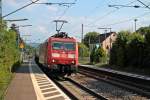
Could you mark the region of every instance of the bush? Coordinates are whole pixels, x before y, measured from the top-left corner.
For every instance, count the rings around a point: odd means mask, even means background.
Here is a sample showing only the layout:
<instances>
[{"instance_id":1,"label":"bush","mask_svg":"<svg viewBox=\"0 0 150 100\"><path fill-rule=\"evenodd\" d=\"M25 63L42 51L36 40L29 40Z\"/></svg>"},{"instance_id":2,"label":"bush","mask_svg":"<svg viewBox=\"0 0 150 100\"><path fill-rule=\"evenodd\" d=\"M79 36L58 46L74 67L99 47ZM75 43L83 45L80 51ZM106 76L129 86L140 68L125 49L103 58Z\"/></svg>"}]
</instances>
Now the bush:
<instances>
[{"instance_id":1,"label":"bush","mask_svg":"<svg viewBox=\"0 0 150 100\"><path fill-rule=\"evenodd\" d=\"M110 57L109 64L112 65L117 65L117 46L115 42L110 50Z\"/></svg>"},{"instance_id":2,"label":"bush","mask_svg":"<svg viewBox=\"0 0 150 100\"><path fill-rule=\"evenodd\" d=\"M145 41L144 38L141 34L137 33L133 33L131 34L130 32L126 31L120 31L118 35L115 43L114 43L112 48L110 52L110 64L112 65L116 65L122 67L127 67L132 66L134 69L134 67L137 68L137 67L141 68L145 66L149 66L150 62L149 59L150 61L150 44L149 46L150 42L150 33L148 32L145 36Z\"/></svg>"},{"instance_id":3,"label":"bush","mask_svg":"<svg viewBox=\"0 0 150 100\"><path fill-rule=\"evenodd\" d=\"M19 50L16 44L16 32L12 30L7 30L6 27L1 30L0 31L0 77L1 75L0 80L0 99L1 99L6 88L9 83L12 76L12 72L11 72L13 67L12 67L15 63L19 62L20 54Z\"/></svg>"},{"instance_id":4,"label":"bush","mask_svg":"<svg viewBox=\"0 0 150 100\"><path fill-rule=\"evenodd\" d=\"M144 42L144 38L142 37L143 36L137 33L134 33L130 35L130 38L128 44L126 48L127 62L128 66L140 66L138 67L142 66L144 52L145 47L144 49L144 45L145 46Z\"/></svg>"},{"instance_id":5,"label":"bush","mask_svg":"<svg viewBox=\"0 0 150 100\"><path fill-rule=\"evenodd\" d=\"M126 63L126 48L129 38L129 36L130 32L128 31L122 31L118 33L117 38L114 44L113 45L111 50L110 51L110 64L115 65L117 65L121 67L124 67Z\"/></svg>"},{"instance_id":6,"label":"bush","mask_svg":"<svg viewBox=\"0 0 150 100\"><path fill-rule=\"evenodd\" d=\"M99 63L105 63L106 61L106 53L102 47L97 48L95 47L92 51L90 56L90 60L93 64L93 62L97 63L101 62Z\"/></svg>"},{"instance_id":7,"label":"bush","mask_svg":"<svg viewBox=\"0 0 150 100\"><path fill-rule=\"evenodd\" d=\"M80 46L78 46L79 50L79 57L88 57L89 55L89 50L86 45L85 45L82 43L77 44Z\"/></svg>"}]
</instances>

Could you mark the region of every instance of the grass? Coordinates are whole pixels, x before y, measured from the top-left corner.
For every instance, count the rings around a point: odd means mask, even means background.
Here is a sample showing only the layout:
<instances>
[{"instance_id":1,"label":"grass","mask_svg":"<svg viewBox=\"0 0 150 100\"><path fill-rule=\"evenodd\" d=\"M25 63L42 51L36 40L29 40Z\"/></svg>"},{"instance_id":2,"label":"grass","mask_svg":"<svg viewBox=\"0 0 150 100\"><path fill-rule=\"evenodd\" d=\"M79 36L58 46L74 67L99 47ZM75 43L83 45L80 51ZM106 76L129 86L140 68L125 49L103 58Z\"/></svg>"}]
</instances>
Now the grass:
<instances>
[{"instance_id":1,"label":"grass","mask_svg":"<svg viewBox=\"0 0 150 100\"><path fill-rule=\"evenodd\" d=\"M17 71L18 66L19 68L20 62L17 62L12 65L11 70L10 70L8 66L6 67L5 65L5 67L2 65L1 64L0 71L0 100L4 100L5 94L9 84L10 84L11 80L13 76L13 71L14 73L16 69Z\"/></svg>"},{"instance_id":2,"label":"grass","mask_svg":"<svg viewBox=\"0 0 150 100\"><path fill-rule=\"evenodd\" d=\"M85 57L81 58L80 56L79 61L79 63L84 65L85 64L90 64L89 61L89 57Z\"/></svg>"},{"instance_id":3,"label":"grass","mask_svg":"<svg viewBox=\"0 0 150 100\"><path fill-rule=\"evenodd\" d=\"M0 100L4 100L5 92L12 78L12 73L6 72L1 70L0 73L0 77L1 75L0 80Z\"/></svg>"}]
</instances>

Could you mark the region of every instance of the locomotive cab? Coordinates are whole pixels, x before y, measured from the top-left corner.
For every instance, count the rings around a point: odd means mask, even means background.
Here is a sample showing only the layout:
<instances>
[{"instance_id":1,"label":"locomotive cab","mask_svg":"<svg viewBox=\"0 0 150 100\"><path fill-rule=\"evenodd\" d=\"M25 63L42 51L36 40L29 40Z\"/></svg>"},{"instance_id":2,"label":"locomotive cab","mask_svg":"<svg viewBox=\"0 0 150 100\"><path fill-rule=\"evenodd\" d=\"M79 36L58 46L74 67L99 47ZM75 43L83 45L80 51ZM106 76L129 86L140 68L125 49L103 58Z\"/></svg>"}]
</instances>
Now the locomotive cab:
<instances>
[{"instance_id":1,"label":"locomotive cab","mask_svg":"<svg viewBox=\"0 0 150 100\"><path fill-rule=\"evenodd\" d=\"M77 50L76 46L76 42L72 39L67 39L69 40L63 39L58 39L54 38L56 39L51 38L51 42L49 42L51 47L48 47L52 50L48 50L52 52L49 52L49 55L48 64L51 70L52 67L54 69L52 70L57 70L58 72L66 74L66 73L69 74L70 74L76 71L77 69L77 65L78 63L77 58L77 54L76 50Z\"/></svg>"},{"instance_id":2,"label":"locomotive cab","mask_svg":"<svg viewBox=\"0 0 150 100\"><path fill-rule=\"evenodd\" d=\"M38 60L42 61L39 63L43 63L48 70L54 73L57 73L64 76L64 75L68 74L66 75L71 75L71 73L75 73L77 71L78 59L78 48L76 39L68 37L53 36L49 38L46 42L41 45L40 50L41 54L40 52L41 59Z\"/></svg>"}]
</instances>

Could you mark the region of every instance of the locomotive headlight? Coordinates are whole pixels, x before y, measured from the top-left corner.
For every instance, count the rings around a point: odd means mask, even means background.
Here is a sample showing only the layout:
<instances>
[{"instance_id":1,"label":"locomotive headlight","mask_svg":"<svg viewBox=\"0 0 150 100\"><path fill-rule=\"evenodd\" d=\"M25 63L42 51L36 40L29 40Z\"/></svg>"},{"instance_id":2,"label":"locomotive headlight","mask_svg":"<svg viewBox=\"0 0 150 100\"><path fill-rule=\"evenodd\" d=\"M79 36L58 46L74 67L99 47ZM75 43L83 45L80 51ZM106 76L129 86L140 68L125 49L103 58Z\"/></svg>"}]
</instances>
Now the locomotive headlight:
<instances>
[{"instance_id":1,"label":"locomotive headlight","mask_svg":"<svg viewBox=\"0 0 150 100\"><path fill-rule=\"evenodd\" d=\"M75 54L68 54L68 58L75 58Z\"/></svg>"},{"instance_id":2,"label":"locomotive headlight","mask_svg":"<svg viewBox=\"0 0 150 100\"><path fill-rule=\"evenodd\" d=\"M52 53L52 57L60 57L60 54L58 53Z\"/></svg>"},{"instance_id":3,"label":"locomotive headlight","mask_svg":"<svg viewBox=\"0 0 150 100\"><path fill-rule=\"evenodd\" d=\"M55 62L54 58L52 61L53 62Z\"/></svg>"},{"instance_id":4,"label":"locomotive headlight","mask_svg":"<svg viewBox=\"0 0 150 100\"><path fill-rule=\"evenodd\" d=\"M70 62L73 64L76 62L74 61Z\"/></svg>"}]
</instances>

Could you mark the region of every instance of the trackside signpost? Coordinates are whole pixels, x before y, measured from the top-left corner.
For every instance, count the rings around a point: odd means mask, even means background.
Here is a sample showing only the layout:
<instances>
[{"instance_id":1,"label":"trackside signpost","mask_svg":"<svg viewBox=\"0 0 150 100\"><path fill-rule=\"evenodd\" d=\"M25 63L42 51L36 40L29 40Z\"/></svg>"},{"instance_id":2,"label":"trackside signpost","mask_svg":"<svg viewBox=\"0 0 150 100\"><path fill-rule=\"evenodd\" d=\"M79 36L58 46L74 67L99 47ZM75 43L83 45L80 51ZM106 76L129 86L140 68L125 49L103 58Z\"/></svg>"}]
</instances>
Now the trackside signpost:
<instances>
[{"instance_id":1,"label":"trackside signpost","mask_svg":"<svg viewBox=\"0 0 150 100\"><path fill-rule=\"evenodd\" d=\"M21 50L20 61L23 61L23 55L24 43L22 42L20 42L19 47Z\"/></svg>"}]
</instances>

